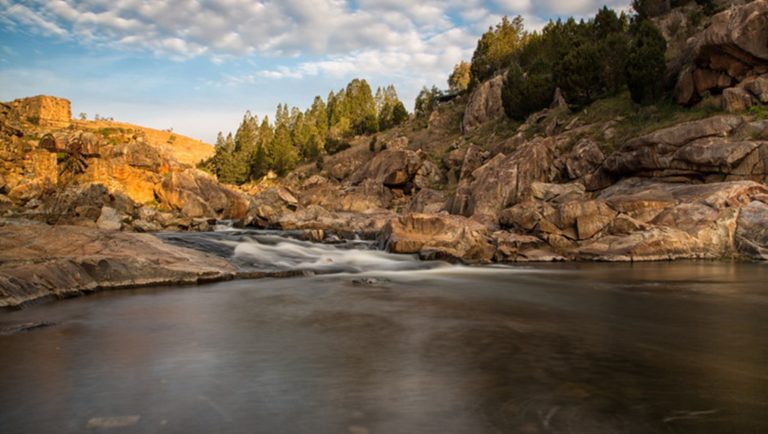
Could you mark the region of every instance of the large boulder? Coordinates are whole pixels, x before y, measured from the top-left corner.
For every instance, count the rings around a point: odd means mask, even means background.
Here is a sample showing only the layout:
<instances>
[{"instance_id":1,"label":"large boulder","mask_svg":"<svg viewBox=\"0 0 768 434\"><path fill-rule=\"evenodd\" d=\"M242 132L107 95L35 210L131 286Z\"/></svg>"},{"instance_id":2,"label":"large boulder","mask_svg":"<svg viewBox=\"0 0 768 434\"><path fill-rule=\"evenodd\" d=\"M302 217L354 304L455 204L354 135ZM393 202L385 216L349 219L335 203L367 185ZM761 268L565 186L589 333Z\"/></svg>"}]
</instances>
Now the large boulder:
<instances>
[{"instance_id":1,"label":"large boulder","mask_svg":"<svg viewBox=\"0 0 768 434\"><path fill-rule=\"evenodd\" d=\"M467 216L477 216L493 221L498 219L498 215L502 210L524 200L533 182L552 182L561 176L554 164L555 158L558 152L558 142L552 138L535 138L523 143L509 155L500 153L462 179L448 207L451 213Z\"/></svg>"},{"instance_id":2,"label":"large boulder","mask_svg":"<svg viewBox=\"0 0 768 434\"><path fill-rule=\"evenodd\" d=\"M276 227L283 217L295 211L299 207L299 202L292 192L283 187L277 186L266 189L252 198L248 215L249 224L264 228L269 228Z\"/></svg>"},{"instance_id":3,"label":"large boulder","mask_svg":"<svg viewBox=\"0 0 768 434\"><path fill-rule=\"evenodd\" d=\"M380 246L393 253L417 254L423 258L459 260L469 262L489 262L493 257L495 250L490 240L490 234L485 226L475 221L463 217L444 214L407 214L391 220L384 228L379 237Z\"/></svg>"},{"instance_id":4,"label":"large boulder","mask_svg":"<svg viewBox=\"0 0 768 434\"><path fill-rule=\"evenodd\" d=\"M366 180L371 180L384 185L390 188L409 189L413 187L414 178L416 177L423 165L426 155L422 152L417 152L404 149L388 149L377 154L369 161L352 174L349 179L350 183L356 185Z\"/></svg>"},{"instance_id":5,"label":"large boulder","mask_svg":"<svg viewBox=\"0 0 768 434\"><path fill-rule=\"evenodd\" d=\"M501 118L505 116L502 100L503 75L497 75L497 76L480 84L471 94L464 113L462 127L465 134L471 132L479 126L493 120Z\"/></svg>"},{"instance_id":6,"label":"large boulder","mask_svg":"<svg viewBox=\"0 0 768 434\"><path fill-rule=\"evenodd\" d=\"M218 183L213 177L198 170L192 169L169 173L157 187L155 193L161 204L171 209L177 210L187 217L192 218L198 218L202 217L213 218L242 220L246 218L249 209L250 201L241 193Z\"/></svg>"}]
</instances>

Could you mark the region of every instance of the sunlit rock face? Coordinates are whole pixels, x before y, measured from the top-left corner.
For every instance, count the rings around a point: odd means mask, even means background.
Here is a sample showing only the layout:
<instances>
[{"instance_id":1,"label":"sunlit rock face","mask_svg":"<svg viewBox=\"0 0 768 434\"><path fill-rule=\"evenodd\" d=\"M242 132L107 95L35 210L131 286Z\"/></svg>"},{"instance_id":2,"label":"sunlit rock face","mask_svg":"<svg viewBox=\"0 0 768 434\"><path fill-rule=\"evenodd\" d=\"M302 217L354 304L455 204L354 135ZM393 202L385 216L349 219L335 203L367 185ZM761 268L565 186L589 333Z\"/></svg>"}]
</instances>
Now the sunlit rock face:
<instances>
[{"instance_id":1,"label":"sunlit rock face","mask_svg":"<svg viewBox=\"0 0 768 434\"><path fill-rule=\"evenodd\" d=\"M41 95L33 97L18 99L8 103L13 109L22 119L42 127L63 128L67 128L71 122L71 105L69 100L62 98Z\"/></svg>"}]
</instances>

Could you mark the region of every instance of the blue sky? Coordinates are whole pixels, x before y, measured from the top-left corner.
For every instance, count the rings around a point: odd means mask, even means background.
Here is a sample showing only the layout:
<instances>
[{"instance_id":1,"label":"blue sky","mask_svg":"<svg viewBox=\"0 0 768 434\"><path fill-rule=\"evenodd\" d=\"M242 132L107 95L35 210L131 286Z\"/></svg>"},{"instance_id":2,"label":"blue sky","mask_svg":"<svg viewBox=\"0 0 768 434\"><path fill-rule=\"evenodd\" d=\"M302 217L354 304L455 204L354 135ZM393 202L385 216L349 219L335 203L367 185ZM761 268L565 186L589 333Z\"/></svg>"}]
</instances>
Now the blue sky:
<instances>
[{"instance_id":1,"label":"blue sky","mask_svg":"<svg viewBox=\"0 0 768 434\"><path fill-rule=\"evenodd\" d=\"M279 102L306 108L316 94L325 97L329 90L342 88L352 77L366 78L373 87L394 84L409 110L420 87L434 84L443 87L453 65L462 59L469 60L479 36L504 15L523 15L528 29L537 29L550 18L593 15L602 5L625 9L630 0L489 0L454 0L413 2L409 0L292 0L270 1L240 0L32 0L20 1L0 0L0 101L45 93L71 99L74 115L83 112L162 129L167 128L211 142L218 131L234 130L246 109L261 116L272 113Z\"/></svg>"}]
</instances>

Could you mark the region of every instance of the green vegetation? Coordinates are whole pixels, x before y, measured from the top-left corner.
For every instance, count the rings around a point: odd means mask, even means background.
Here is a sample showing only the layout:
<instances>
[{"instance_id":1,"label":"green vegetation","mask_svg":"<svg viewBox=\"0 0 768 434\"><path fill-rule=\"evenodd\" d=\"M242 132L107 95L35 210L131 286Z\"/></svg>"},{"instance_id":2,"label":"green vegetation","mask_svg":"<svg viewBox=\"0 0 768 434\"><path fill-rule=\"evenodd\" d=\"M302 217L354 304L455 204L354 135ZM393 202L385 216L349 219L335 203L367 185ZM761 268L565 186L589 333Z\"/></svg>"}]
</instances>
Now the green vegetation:
<instances>
[{"instance_id":1,"label":"green vegetation","mask_svg":"<svg viewBox=\"0 0 768 434\"><path fill-rule=\"evenodd\" d=\"M490 28L479 40L473 55L470 67L470 80L469 87L472 88L481 82L490 78L498 71L508 66L526 43L528 34L524 31L523 18L519 16L510 21L506 16L495 28Z\"/></svg>"},{"instance_id":2,"label":"green vegetation","mask_svg":"<svg viewBox=\"0 0 768 434\"><path fill-rule=\"evenodd\" d=\"M278 104L273 125L266 116L260 123L256 116L247 111L234 136L230 133L226 137L220 132L217 138L215 155L200 166L217 176L221 182L240 184L262 177L272 170L282 177L303 162L315 162L320 166L324 154L335 154L351 146L347 139L355 135L369 134L395 127L406 121L409 116L394 87L378 88L374 96L366 80L354 79L345 88L335 92L330 92L326 102L319 96L315 97L311 107L304 111L295 107L289 110L287 104Z\"/></svg>"},{"instance_id":3,"label":"green vegetation","mask_svg":"<svg viewBox=\"0 0 768 434\"><path fill-rule=\"evenodd\" d=\"M630 48L626 63L627 83L633 100L638 103L645 104L652 103L660 99L663 95L664 90L663 86L666 69L665 56L667 45L665 39L653 23L649 20L645 20L638 23L636 35Z\"/></svg>"},{"instance_id":4,"label":"green vegetation","mask_svg":"<svg viewBox=\"0 0 768 434\"><path fill-rule=\"evenodd\" d=\"M436 86L432 86L432 88L423 87L415 100L415 106L414 111L417 118L427 118L437 106L438 100L442 93Z\"/></svg>"},{"instance_id":5,"label":"green vegetation","mask_svg":"<svg viewBox=\"0 0 768 434\"><path fill-rule=\"evenodd\" d=\"M758 105L754 106L749 109L749 113L754 116L759 120L764 120L768 119L768 106L762 105Z\"/></svg>"},{"instance_id":6,"label":"green vegetation","mask_svg":"<svg viewBox=\"0 0 768 434\"><path fill-rule=\"evenodd\" d=\"M469 63L465 61L462 61L454 66L454 68L448 79L449 89L453 92L462 92L468 89L469 87L471 76Z\"/></svg>"},{"instance_id":7,"label":"green vegetation","mask_svg":"<svg viewBox=\"0 0 768 434\"><path fill-rule=\"evenodd\" d=\"M552 102L555 90L559 88L569 106L577 112L599 99L612 97L629 88L635 102L646 104L655 103L664 97L664 58L667 43L651 21L635 17L631 24L628 16L603 7L593 19L577 21L573 19L552 21L539 32L528 32L524 30L522 18L518 17L511 21L506 19L483 35L475 52L470 70L473 80L489 77L505 68L506 72L503 88L503 100L505 111L510 118L523 121L531 114L548 107Z\"/></svg>"}]
</instances>

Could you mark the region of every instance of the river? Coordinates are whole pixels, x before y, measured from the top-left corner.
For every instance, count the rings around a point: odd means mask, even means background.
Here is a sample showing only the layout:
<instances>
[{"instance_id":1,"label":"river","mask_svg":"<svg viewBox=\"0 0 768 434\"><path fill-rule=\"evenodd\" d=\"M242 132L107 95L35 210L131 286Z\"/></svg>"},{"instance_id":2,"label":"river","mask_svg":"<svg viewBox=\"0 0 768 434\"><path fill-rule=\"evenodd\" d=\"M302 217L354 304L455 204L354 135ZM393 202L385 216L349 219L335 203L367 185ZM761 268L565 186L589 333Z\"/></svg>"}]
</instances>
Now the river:
<instances>
[{"instance_id":1,"label":"river","mask_svg":"<svg viewBox=\"0 0 768 434\"><path fill-rule=\"evenodd\" d=\"M377 252L365 241L320 245L299 241L278 233L224 231L205 234L164 234L165 239L228 257L245 270L310 270L314 273L291 278L232 281L198 286L111 291L0 314L0 433L15 433L491 433L768 433L768 266L761 264L706 262L631 264L556 264L503 267L463 267Z\"/></svg>"}]
</instances>

